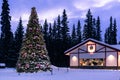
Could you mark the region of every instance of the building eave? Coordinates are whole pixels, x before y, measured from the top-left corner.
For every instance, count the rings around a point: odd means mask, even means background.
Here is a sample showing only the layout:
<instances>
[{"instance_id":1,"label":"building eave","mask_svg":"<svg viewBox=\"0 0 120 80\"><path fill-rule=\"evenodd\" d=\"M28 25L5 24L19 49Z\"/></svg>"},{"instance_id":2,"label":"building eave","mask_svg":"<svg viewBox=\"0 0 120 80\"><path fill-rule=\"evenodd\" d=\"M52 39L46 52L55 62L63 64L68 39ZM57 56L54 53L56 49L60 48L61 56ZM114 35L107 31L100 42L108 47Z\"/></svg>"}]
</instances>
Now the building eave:
<instances>
[{"instance_id":1,"label":"building eave","mask_svg":"<svg viewBox=\"0 0 120 80\"><path fill-rule=\"evenodd\" d=\"M100 41L95 40L95 39L90 38L86 40L72 47L64 52L65 55L67 55L67 53L68 53L82 45L89 41L91 41L104 46L108 47L117 51L120 51L120 49L118 49L114 47L113 47L110 45Z\"/></svg>"}]
</instances>

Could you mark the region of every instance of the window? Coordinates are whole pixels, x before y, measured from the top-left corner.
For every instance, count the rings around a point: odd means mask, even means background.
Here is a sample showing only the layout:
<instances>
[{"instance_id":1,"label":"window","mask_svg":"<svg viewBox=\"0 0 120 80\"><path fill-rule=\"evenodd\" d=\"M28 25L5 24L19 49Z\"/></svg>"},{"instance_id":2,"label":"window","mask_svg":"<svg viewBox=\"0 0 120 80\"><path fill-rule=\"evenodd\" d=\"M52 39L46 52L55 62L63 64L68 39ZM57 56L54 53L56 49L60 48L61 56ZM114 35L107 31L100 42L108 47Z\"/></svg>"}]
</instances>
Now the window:
<instances>
[{"instance_id":1,"label":"window","mask_svg":"<svg viewBox=\"0 0 120 80\"><path fill-rule=\"evenodd\" d=\"M80 59L80 66L103 66L104 64L104 59L102 58L96 59L98 58L94 59Z\"/></svg>"}]
</instances>

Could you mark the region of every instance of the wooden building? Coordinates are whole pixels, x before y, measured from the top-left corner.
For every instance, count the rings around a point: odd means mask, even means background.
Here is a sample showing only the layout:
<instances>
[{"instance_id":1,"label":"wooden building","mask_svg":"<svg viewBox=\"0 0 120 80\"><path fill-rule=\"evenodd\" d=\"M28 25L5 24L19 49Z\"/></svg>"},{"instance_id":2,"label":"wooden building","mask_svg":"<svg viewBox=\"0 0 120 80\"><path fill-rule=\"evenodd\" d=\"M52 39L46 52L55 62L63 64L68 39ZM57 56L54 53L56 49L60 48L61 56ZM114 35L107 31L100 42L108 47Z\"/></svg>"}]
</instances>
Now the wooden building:
<instances>
[{"instance_id":1,"label":"wooden building","mask_svg":"<svg viewBox=\"0 0 120 80\"><path fill-rule=\"evenodd\" d=\"M108 68L113 68L118 69L120 66L120 45L109 45L100 41L98 41L90 38L86 40L81 43L80 43L73 47L69 49L64 52L66 56L67 55L70 56L70 67L75 68L103 68L101 69Z\"/></svg>"}]
</instances>

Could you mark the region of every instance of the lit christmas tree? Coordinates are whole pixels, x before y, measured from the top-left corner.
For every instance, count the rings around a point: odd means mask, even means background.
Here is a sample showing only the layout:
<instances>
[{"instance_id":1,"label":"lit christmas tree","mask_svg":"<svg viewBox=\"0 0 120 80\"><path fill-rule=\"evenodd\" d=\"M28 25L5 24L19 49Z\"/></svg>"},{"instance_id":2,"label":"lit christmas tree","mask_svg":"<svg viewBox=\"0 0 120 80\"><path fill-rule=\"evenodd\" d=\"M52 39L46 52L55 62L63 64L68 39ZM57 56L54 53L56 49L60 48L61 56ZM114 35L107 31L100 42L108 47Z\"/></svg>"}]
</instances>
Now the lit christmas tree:
<instances>
[{"instance_id":1,"label":"lit christmas tree","mask_svg":"<svg viewBox=\"0 0 120 80\"><path fill-rule=\"evenodd\" d=\"M52 70L50 66L50 61L48 55L48 51L47 53L46 47L43 36L40 25L39 26L39 22L37 14L35 7L33 7L29 19L26 32L24 39L23 38L22 48L21 48L18 60L16 70L17 68L17 72L32 72L45 71L49 70L50 71Z\"/></svg>"}]
</instances>

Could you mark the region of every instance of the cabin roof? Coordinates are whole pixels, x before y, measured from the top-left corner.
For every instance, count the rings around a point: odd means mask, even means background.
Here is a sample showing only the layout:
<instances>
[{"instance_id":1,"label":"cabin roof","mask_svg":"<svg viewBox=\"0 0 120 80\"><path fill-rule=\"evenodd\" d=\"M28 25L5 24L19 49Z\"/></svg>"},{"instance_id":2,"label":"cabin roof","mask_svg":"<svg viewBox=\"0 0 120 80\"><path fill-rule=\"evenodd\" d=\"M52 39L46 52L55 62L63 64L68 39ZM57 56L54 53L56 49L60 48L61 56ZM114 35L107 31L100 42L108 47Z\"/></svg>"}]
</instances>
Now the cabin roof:
<instances>
[{"instance_id":1,"label":"cabin roof","mask_svg":"<svg viewBox=\"0 0 120 80\"><path fill-rule=\"evenodd\" d=\"M110 45L110 46L120 50L120 45Z\"/></svg>"},{"instance_id":2,"label":"cabin roof","mask_svg":"<svg viewBox=\"0 0 120 80\"><path fill-rule=\"evenodd\" d=\"M100 41L90 38L86 40L72 47L64 52L66 54L71 51L75 49L89 41L95 42L96 43L110 48L115 50L120 51L120 45L110 45Z\"/></svg>"}]
</instances>

